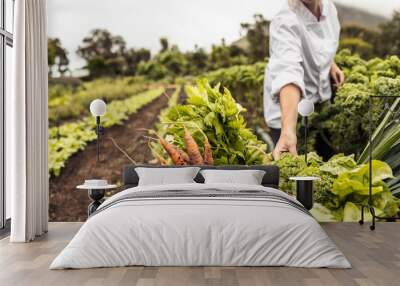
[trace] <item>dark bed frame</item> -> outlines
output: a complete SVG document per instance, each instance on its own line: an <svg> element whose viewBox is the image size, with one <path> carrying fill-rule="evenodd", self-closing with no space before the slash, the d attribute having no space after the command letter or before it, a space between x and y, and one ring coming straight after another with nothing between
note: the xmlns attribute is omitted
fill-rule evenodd
<svg viewBox="0 0 400 286"><path fill-rule="evenodd" d="M279 188L279 168L276 166L267 165L251 166L243 166L233 165L231 166L196 166L202 169L209 169L232 170L250 170L248 169L262 170L266 172L264 176L262 181L262 185L266 187L271 187L277 189ZM138 186L139 178L135 170L136 167L161 168L183 168L186 166L169 166L147 165L129 165L124 167L123 172L123 189L126 189ZM204 179L200 173L194 179L198 183L204 183Z"/></svg>

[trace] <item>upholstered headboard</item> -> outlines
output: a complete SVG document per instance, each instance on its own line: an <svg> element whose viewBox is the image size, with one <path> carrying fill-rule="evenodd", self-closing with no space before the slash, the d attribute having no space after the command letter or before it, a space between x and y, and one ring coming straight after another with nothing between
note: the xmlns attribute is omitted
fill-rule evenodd
<svg viewBox="0 0 400 286"><path fill-rule="evenodd" d="M276 166L267 165L249 166L245 166L233 165L231 166L197 166L203 169L214 169L237 170L256 169L265 171L266 173L263 178L262 183L263 186L270 187L278 189L279 183L279 168ZM135 170L136 167L162 168L183 168L186 166L169 166L147 165L129 165L124 167L123 174L123 188L126 189L134 187L138 185L139 178ZM204 183L204 179L200 173L196 176L195 181L199 183Z"/></svg>

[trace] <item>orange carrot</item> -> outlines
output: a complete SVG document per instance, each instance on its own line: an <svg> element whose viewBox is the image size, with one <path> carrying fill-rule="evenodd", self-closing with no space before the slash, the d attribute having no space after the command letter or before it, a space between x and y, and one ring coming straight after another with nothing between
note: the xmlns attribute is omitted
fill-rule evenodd
<svg viewBox="0 0 400 286"><path fill-rule="evenodd" d="M160 143L171 158L174 164L177 165L187 165L188 162L184 159L186 159L181 150L180 150L175 146L174 145L167 142L163 138L159 138Z"/></svg>
<svg viewBox="0 0 400 286"><path fill-rule="evenodd" d="M185 132L184 137L186 148L188 154L190 159L190 163L194 165L200 165L204 164L204 161L201 155L198 144L196 142L190 133L185 127L184 129Z"/></svg>
<svg viewBox="0 0 400 286"><path fill-rule="evenodd" d="M177 150L180 154L181 158L186 162L186 164L190 163L190 159L188 154L184 151L178 148L177 149Z"/></svg>
<svg viewBox="0 0 400 286"><path fill-rule="evenodd" d="M205 136L204 139L204 163L207 165L213 165L214 163L213 159L212 154L211 146L208 140L207 136Z"/></svg>

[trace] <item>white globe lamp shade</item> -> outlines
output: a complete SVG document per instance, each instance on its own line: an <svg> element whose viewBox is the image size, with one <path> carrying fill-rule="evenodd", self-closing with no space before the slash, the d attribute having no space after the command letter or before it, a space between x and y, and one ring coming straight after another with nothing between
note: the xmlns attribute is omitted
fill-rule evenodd
<svg viewBox="0 0 400 286"><path fill-rule="evenodd" d="M305 99L303 99L299 102L298 107L298 111L301 116L306 117L310 116L314 111L314 104L311 100Z"/></svg>
<svg viewBox="0 0 400 286"><path fill-rule="evenodd" d="M103 100L99 99L96 99L92 101L90 105L90 112L91 112L94 117L95 115L95 117L104 115L106 111L106 104Z"/></svg>

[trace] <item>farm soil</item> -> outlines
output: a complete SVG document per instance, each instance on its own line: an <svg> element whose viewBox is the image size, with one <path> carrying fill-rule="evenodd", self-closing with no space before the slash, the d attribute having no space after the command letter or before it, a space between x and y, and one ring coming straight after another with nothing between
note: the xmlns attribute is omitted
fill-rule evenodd
<svg viewBox="0 0 400 286"><path fill-rule="evenodd" d="M148 133L142 129L152 129L158 121L158 116L161 110L167 106L168 99L165 95L160 97L140 109L137 113L133 115L122 125L113 127L106 129L101 141L100 154L100 162L97 162L96 151L96 142L92 142L82 151L74 155L68 160L59 177L50 179L49 217L50 221L85 221L87 218L87 207L90 203L86 190L77 190L76 186L82 184L85 179L107 179L109 183L121 183L123 166L133 163L115 147L110 137L134 160L139 164L144 163L149 163L153 158L147 144L149 140L144 137ZM167 92L170 96L174 90L168 88Z"/></svg>

